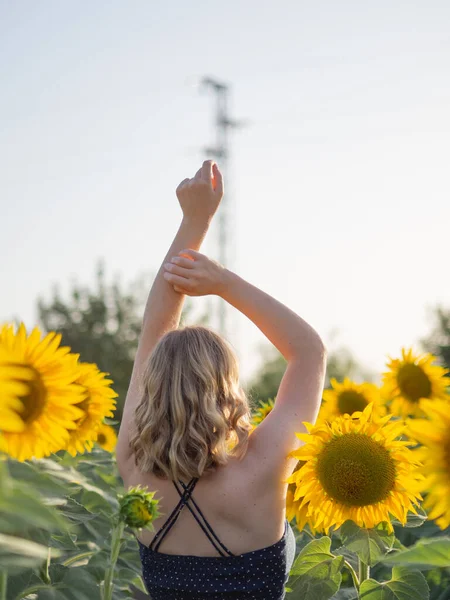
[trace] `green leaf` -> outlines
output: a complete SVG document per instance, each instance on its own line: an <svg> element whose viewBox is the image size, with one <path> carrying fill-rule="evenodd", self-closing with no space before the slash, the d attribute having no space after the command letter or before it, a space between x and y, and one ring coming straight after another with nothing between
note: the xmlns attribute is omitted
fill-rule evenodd
<svg viewBox="0 0 450 600"><path fill-rule="evenodd" d="M0 565L7 570L11 570L15 572L31 567L40 565L46 560L48 549L44 546L28 540L19 537L2 534L0 533Z"/></svg>
<svg viewBox="0 0 450 600"><path fill-rule="evenodd" d="M85 506L80 502L72 497L68 497L66 506L63 507L60 512L67 518L74 523L78 524L83 523L96 519L96 515L87 510Z"/></svg>
<svg viewBox="0 0 450 600"><path fill-rule="evenodd" d="M1 531L8 533L13 533L21 531L26 527L40 527L49 530L65 529L68 525L53 506L46 506L45 501L39 497L35 491L32 495L31 490L26 492L21 489L15 489L14 493L10 496L2 497L0 501L0 522Z"/></svg>
<svg viewBox="0 0 450 600"><path fill-rule="evenodd" d="M50 540L50 545L55 548L58 548L64 550L64 553L68 553L74 551L78 549L77 543L77 535L74 534L67 531L60 533L56 534L52 534Z"/></svg>
<svg viewBox="0 0 450 600"><path fill-rule="evenodd" d="M395 535L388 532L387 524L383 523L376 528L372 529L359 528L353 521L347 521L340 527L342 542L348 549L356 554L367 565L372 566L379 562L391 549L395 540Z"/></svg>
<svg viewBox="0 0 450 600"><path fill-rule="evenodd" d="M33 584L42 583L39 578L35 575L31 569L26 570L22 570L13 575L9 570L8 574L7 587L8 598L14 599L25 589L29 587Z"/></svg>
<svg viewBox="0 0 450 600"><path fill-rule="evenodd" d="M63 564L54 563L49 565L49 573L50 579L53 584L61 583L66 575L69 568Z"/></svg>
<svg viewBox="0 0 450 600"><path fill-rule="evenodd" d="M100 600L100 589L96 580L87 570L81 567L70 568L64 580L64 585L68 588L65 593L72 600Z"/></svg>
<svg viewBox="0 0 450 600"><path fill-rule="evenodd" d="M85 568L99 583L104 580L106 567L110 559L110 553L105 550L103 550L93 555L88 564Z"/></svg>
<svg viewBox="0 0 450 600"><path fill-rule="evenodd" d="M402 566L398 566L393 568L392 575L392 579L386 582L380 583L372 579L369 579L363 582L360 588L360 600L429 600L429 589L426 581L423 575L418 571L414 571Z"/></svg>
<svg viewBox="0 0 450 600"><path fill-rule="evenodd" d="M400 523L397 519L391 519L392 524L396 526L400 526L406 528L414 528L422 526L428 518L426 511L421 507L417 507L417 514L412 512L408 512L407 516L407 520L405 524Z"/></svg>
<svg viewBox="0 0 450 600"><path fill-rule="evenodd" d="M93 491L88 490L84 490L81 496L81 502L88 511L95 513L103 512L103 513L111 516L113 513L113 509L111 501L108 501L105 496ZM118 507L118 502L116 502L116 511Z"/></svg>
<svg viewBox="0 0 450 600"><path fill-rule="evenodd" d="M330 553L331 541L329 537L325 536L317 540L314 540L305 546L298 556L289 574L293 579L289 583L289 587L295 587L296 594L300 597L308 598L308 600L327 600L333 596L339 588L342 580L341 572L345 559L341 556L336 557Z"/></svg>
<svg viewBox="0 0 450 600"><path fill-rule="evenodd" d="M450 538L446 537L440 537L442 538L423 539L416 543L416 545L395 553L393 552L382 561L391 564L412 565L420 569L426 569L436 567L450 567Z"/></svg>
<svg viewBox="0 0 450 600"><path fill-rule="evenodd" d="M22 589L14 598L14 600L21 600L25 598L29 598L33 597L34 598L38 597L39 599L43 598L42 591L46 591L51 592L53 590L51 586L46 584L38 584ZM38 592L38 596L35 596L36 592ZM8 594L10 591L9 586L8 588ZM33 594L33 596L30 595Z"/></svg>
<svg viewBox="0 0 450 600"><path fill-rule="evenodd" d="M93 555L97 554L98 550L91 550L79 553L65 560L62 564L66 567L77 566L81 566L76 563L88 564L89 560Z"/></svg>
<svg viewBox="0 0 450 600"><path fill-rule="evenodd" d="M333 554L337 556L343 556L346 561L357 571L358 569L358 559L357 555L353 552L351 552L346 546L341 546L333 550Z"/></svg>
<svg viewBox="0 0 450 600"><path fill-rule="evenodd" d="M49 498L55 496L63 496L65 491L65 487L64 483L52 477L39 466L39 461L31 461L21 462L10 459L8 463L10 471L15 483L19 482L30 489L38 490L40 495Z"/></svg>
<svg viewBox="0 0 450 600"><path fill-rule="evenodd" d="M332 600L358 600L358 597L356 592L354 588L342 588L333 596Z"/></svg>

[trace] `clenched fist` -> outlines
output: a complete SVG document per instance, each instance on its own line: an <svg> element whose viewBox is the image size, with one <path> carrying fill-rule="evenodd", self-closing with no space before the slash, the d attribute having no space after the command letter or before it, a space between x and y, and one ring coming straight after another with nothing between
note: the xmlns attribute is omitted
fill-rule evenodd
<svg viewBox="0 0 450 600"><path fill-rule="evenodd" d="M219 169L214 161L208 160L203 163L203 165L192 179L187 178L182 181L177 188L176 193L185 218L189 220L202 221L206 221L210 220L216 211L223 196L223 179Z"/></svg>
<svg viewBox="0 0 450 600"><path fill-rule="evenodd" d="M191 249L182 250L177 256L172 257L170 263L164 264L164 277L173 287L176 292L182 293L191 296L201 296L213 294L217 295L221 295L227 284L227 278L230 274L222 265L202 254Z"/></svg>

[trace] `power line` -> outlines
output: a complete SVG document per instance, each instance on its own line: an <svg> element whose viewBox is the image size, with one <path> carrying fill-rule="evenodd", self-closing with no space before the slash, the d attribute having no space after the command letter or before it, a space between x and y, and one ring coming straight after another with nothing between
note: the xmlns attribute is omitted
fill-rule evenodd
<svg viewBox="0 0 450 600"><path fill-rule="evenodd" d="M231 119L228 113L228 105L230 86L211 77L204 77L201 82L203 88L212 89L216 97L216 107L215 122L216 138L214 146L205 148L207 156L215 158L220 165L221 171L226 175L229 156L229 130L242 126L242 122ZM218 211L218 234L219 262L225 266L230 267L229 256L229 248L232 243L233 231L230 225L230 204L229 193L226 191ZM220 299L218 308L219 324L219 329L222 335L227 335L227 307L224 301Z"/></svg>

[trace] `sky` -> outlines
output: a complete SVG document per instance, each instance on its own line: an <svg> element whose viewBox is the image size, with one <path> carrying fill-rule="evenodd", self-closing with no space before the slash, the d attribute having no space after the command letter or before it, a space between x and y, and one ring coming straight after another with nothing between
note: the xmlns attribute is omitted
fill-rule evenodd
<svg viewBox="0 0 450 600"><path fill-rule="evenodd" d="M230 85L230 116L243 124L231 134L227 183L231 246L228 267L288 305L314 326L331 349L347 346L366 369L382 371L388 354L397 355L403 345L416 345L431 330L429 307L450 304L450 285L448 279L450 96L450 4L447 0L299 1L229 0L225 3L200 1L98 0L94 2L2 0L0 4L0 245L1 266L0 321L19 317L30 327L37 322L36 298L50 298L55 282L66 291L74 279L87 284L93 282L97 260L104 259L108 277L120 276L124 283L158 269L182 218L174 191L179 181L194 174L214 140L214 96L199 86L202 76L213 76ZM229 338L239 352L244 377L249 377L260 361L262 334L242 316L229 314ZM204 252L218 259L217 230L212 228ZM197 309L211 308L210 301L198 300Z"/></svg>

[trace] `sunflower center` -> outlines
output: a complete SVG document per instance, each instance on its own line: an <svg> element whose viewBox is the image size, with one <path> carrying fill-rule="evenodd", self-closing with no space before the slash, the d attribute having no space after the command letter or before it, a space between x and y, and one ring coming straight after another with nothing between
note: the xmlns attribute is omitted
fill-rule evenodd
<svg viewBox="0 0 450 600"><path fill-rule="evenodd" d="M361 507L377 503L384 500L395 487L396 471L394 462L386 448L366 435L357 433L349 433L332 439L323 449L318 456L317 471L319 480L327 494L335 500L345 505Z"/></svg>
<svg viewBox="0 0 450 600"><path fill-rule="evenodd" d="M147 521L151 519L151 516L145 505L141 502L134 502L131 508L131 512L132 512L134 517L142 521Z"/></svg>
<svg viewBox="0 0 450 600"><path fill-rule="evenodd" d="M101 445L105 444L107 440L105 435L102 433L100 433L97 438L97 442Z"/></svg>
<svg viewBox="0 0 450 600"><path fill-rule="evenodd" d="M366 407L368 403L367 399L360 393L356 391L352 390L346 390L339 394L338 401L338 410L340 414L347 414L351 415L355 412L362 412Z"/></svg>
<svg viewBox="0 0 450 600"><path fill-rule="evenodd" d="M46 389L37 370L32 367L29 367L33 374L33 378L25 381L29 391L26 395L20 397L23 407L23 408L20 412L20 418L28 425L40 417L44 410L47 398Z"/></svg>
<svg viewBox="0 0 450 600"><path fill-rule="evenodd" d="M417 402L422 398L430 398L432 389L430 380L421 367L412 363L408 363L400 366L397 376L397 382L403 396L412 402Z"/></svg>

